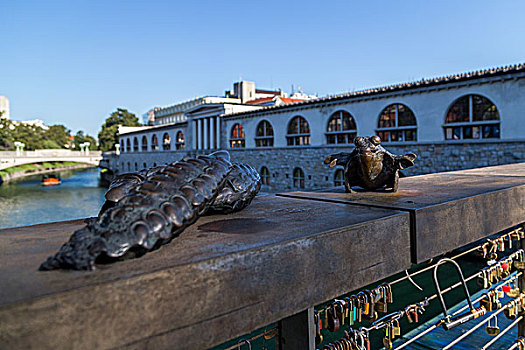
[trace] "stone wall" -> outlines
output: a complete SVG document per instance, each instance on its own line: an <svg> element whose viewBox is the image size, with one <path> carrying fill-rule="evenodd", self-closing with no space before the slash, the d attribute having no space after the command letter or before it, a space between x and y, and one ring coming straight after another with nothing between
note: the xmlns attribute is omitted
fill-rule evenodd
<svg viewBox="0 0 525 350"><path fill-rule="evenodd" d="M350 152L352 148L339 146L326 146L312 147L278 147L262 149L255 148L249 149L233 149L229 150L233 161L252 164L259 172L263 166L268 167L270 174L270 186L263 186L262 191L271 192L293 190L293 170L298 167L302 169L305 175L305 189L316 189L334 186L334 176L337 168L328 168L323 162L327 155L340 152ZM438 172L449 171L520 162L525 162L525 142L503 141L499 140L494 142L458 143L445 142L437 143L423 143L392 146L384 145L391 153L398 154L413 152L417 154L416 166L402 171L407 176ZM117 163L121 168L124 163L124 169L118 169L118 173L128 172L127 164L130 163L131 171L135 171L135 162L140 170L144 164L148 167L178 160L187 155L193 155L204 152L188 151L160 151L158 152L149 152L127 153L121 154Z"/></svg>

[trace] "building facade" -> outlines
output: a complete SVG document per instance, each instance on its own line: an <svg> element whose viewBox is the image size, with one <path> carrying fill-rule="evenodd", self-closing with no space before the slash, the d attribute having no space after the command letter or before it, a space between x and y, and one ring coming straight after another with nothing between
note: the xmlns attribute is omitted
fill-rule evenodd
<svg viewBox="0 0 525 350"><path fill-rule="evenodd" d="M380 135L385 147L394 153L414 152L419 155L415 167L406 170L407 175L469 168L525 161L525 64L510 66L371 89L310 100L250 109L244 104L230 106L226 104L201 105L187 111L185 122L164 127L170 138L180 131L185 135L185 147L174 149L168 146L161 149L140 148L121 153L121 172L142 168L180 159L187 154L206 153L215 149L228 149L233 160L252 164L261 174L264 191L280 191L296 189L314 189L342 184L342 169L325 167L322 160L329 154L352 150L354 136ZM121 143L143 134L121 134Z"/></svg>
<svg viewBox="0 0 525 350"><path fill-rule="evenodd" d="M8 98L4 96L0 96L0 110L1 118L10 119L10 109L9 100Z"/></svg>

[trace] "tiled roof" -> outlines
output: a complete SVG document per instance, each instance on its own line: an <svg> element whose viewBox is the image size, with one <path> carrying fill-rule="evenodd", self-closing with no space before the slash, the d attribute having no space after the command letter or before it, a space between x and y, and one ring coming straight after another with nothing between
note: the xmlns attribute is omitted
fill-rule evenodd
<svg viewBox="0 0 525 350"><path fill-rule="evenodd" d="M300 99L286 98L282 97L280 98L284 103L288 104L290 103L301 102L305 101L304 99Z"/></svg>
<svg viewBox="0 0 525 350"><path fill-rule="evenodd" d="M279 99L286 104L305 101L304 99L297 99L281 97L272 96L272 97L261 98L253 100L247 101L246 104L256 105L259 104L269 102L275 99Z"/></svg>
<svg viewBox="0 0 525 350"><path fill-rule="evenodd" d="M262 98L251 100L246 102L246 104L258 104L272 101L274 98L274 96L270 97Z"/></svg>
<svg viewBox="0 0 525 350"><path fill-rule="evenodd" d="M525 63L511 65L481 70L433 78L423 79L416 81L391 85L346 93L333 95L317 99L303 100L298 101L279 106L266 106L256 111L234 113L227 116L226 118L247 114L259 113L270 110L274 110L290 108L297 106L309 105L319 103L345 99L349 98L374 95L378 94L432 86L481 78L490 77L506 74L514 73L525 72Z"/></svg>

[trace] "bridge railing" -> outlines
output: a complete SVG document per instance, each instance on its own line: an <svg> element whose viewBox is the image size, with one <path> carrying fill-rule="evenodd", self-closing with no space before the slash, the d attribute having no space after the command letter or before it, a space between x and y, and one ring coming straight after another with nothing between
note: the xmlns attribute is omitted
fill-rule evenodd
<svg viewBox="0 0 525 350"><path fill-rule="evenodd" d="M0 170L19 165L30 163L50 161L69 161L82 162L97 165L102 158L101 151L91 151L87 152L62 149L44 149L46 150L23 151L19 152L7 151L0 152Z"/></svg>
<svg viewBox="0 0 525 350"><path fill-rule="evenodd" d="M38 149L40 150L26 151L22 151L18 152L14 151L0 151L0 158L23 157L45 157L68 156L74 157L89 156L101 156L102 152L100 151L92 151L86 152L73 150L61 149Z"/></svg>
<svg viewBox="0 0 525 350"><path fill-rule="evenodd" d="M39 264L56 252L75 230L85 225L82 220L0 230L0 279L2 283L0 298L0 347L10 348L75 349L109 348L202 349L217 345L278 321L279 331L284 340L281 349L315 349L312 307L410 268L412 263L420 263L521 223L525 221L525 163L487 168L401 178L398 193L374 192L346 193L340 188L317 192L295 192L257 197L249 207L237 214L204 216L169 244L139 258L101 266L94 272L37 271Z"/></svg>

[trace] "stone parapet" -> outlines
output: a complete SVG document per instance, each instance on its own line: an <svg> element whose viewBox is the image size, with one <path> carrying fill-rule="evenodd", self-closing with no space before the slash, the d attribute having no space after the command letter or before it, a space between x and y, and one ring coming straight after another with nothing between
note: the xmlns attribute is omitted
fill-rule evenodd
<svg viewBox="0 0 525 350"><path fill-rule="evenodd" d="M395 154L402 154L414 151L418 156L414 167L401 171L408 176L439 172L459 170L514 163L525 161L525 141L504 141L498 140L493 142L480 142L472 143L460 142L418 143L399 145L385 145L386 149ZM305 189L320 189L334 186L334 179L336 168L328 168L323 162L327 155L340 152L350 152L354 147L344 146L310 146L308 147L286 147L235 149L229 149L233 161L250 164L260 171L263 166L268 168L270 173L270 185L263 185L263 191L270 192L293 190L293 170L300 167L305 175ZM121 153L116 164L119 173L139 170L143 168L179 160L188 155L203 154L205 151L178 151L139 152Z"/></svg>
<svg viewBox="0 0 525 350"><path fill-rule="evenodd" d="M172 242L139 258L99 266L98 271L37 271L39 264L59 249L72 233L85 224L80 220L0 230L0 348L79 349L110 348L133 349L201 349L208 348L296 314L321 303L408 269L412 262L420 262L525 222L525 163L492 168L401 178L398 193L361 191L350 195L337 190L257 196L249 207L238 213L202 217Z"/></svg>

